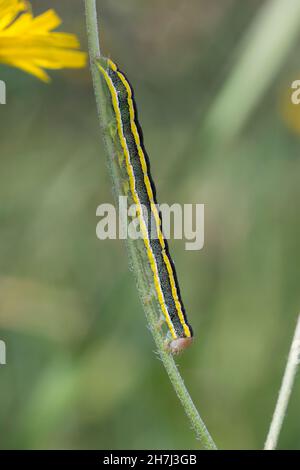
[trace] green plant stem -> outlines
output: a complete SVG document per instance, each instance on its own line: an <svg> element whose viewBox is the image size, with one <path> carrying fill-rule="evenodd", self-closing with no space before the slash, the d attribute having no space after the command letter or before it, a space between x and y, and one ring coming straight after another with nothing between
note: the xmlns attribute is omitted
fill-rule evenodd
<svg viewBox="0 0 300 470"><path fill-rule="evenodd" d="M286 366L278 398L272 420L265 444L264 450L274 450L276 447L289 401L293 386L300 358L300 314L298 318Z"/></svg>
<svg viewBox="0 0 300 470"><path fill-rule="evenodd" d="M166 370L177 395L185 411L198 438L205 449L215 450L216 446L198 412L187 390L171 354L166 350L164 337L158 325L160 313L160 309L157 301L153 293L149 292L153 283L151 274L142 249L138 242L128 239L127 246L132 271L134 273L139 293L149 326L155 342L159 355ZM107 161L113 184L114 195L116 199L125 192L124 187L124 181L120 167L120 149L118 149L116 140L110 131L111 115L110 117L111 104L100 76L95 63L95 59L100 56L97 16L95 0L85 0L86 21L88 38L91 69L99 119L106 148L107 157Z"/></svg>

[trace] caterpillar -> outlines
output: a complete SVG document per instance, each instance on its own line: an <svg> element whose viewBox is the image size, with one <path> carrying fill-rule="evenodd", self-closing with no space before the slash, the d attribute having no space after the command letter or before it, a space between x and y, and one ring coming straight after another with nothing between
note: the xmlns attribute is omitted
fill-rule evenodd
<svg viewBox="0 0 300 470"><path fill-rule="evenodd" d="M168 347L173 354L179 353L192 343L193 333L187 319L181 297L174 265L170 256L167 242L164 238L161 228L161 217L157 207L155 187L150 172L149 160L144 147L142 132L137 117L136 105L133 94L133 89L125 76L111 59L102 58L97 60L97 66L104 79L109 91L117 129L117 135L124 154L124 158L131 196L136 206L138 218L149 263L151 267L156 294L165 320L169 329L171 337ZM145 218L142 207L146 207L154 223L155 238L149 227L149 220Z"/></svg>

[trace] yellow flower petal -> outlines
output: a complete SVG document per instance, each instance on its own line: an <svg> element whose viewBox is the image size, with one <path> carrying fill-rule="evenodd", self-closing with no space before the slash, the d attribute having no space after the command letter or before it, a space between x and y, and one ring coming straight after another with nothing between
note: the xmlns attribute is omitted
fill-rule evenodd
<svg viewBox="0 0 300 470"><path fill-rule="evenodd" d="M28 34L32 36L39 34L44 34L49 32L53 29L59 26L62 22L58 15L56 14L54 10L49 10L34 18L31 12L24 13L15 20L13 24L5 31L3 31L3 35L20 35L23 33Z"/></svg>
<svg viewBox="0 0 300 470"><path fill-rule="evenodd" d="M9 26L10 23L16 18L19 13L28 9L29 5L27 1L17 0L0 0L0 10L1 14L0 25L0 31L5 28Z"/></svg>
<svg viewBox="0 0 300 470"><path fill-rule="evenodd" d="M28 31L33 18L32 14L29 11L28 13L24 13L11 24L4 30L0 33L0 35L4 37L7 36L16 36L16 37L20 36Z"/></svg>
<svg viewBox="0 0 300 470"><path fill-rule="evenodd" d="M21 60L14 60L11 64L8 60L6 64L11 65L21 69L26 72L35 76L41 80L47 83L49 83L51 80L48 74L40 67L32 63L27 62L20 59Z"/></svg>
<svg viewBox="0 0 300 470"><path fill-rule="evenodd" d="M75 34L53 32L52 30L61 24L61 19L52 8L36 17L31 14L29 3L21 0L0 0L0 62L19 68L35 76L44 81L50 81L49 77L43 69L80 68L86 66L86 54L78 50L81 46Z"/></svg>
<svg viewBox="0 0 300 470"><path fill-rule="evenodd" d="M56 28L62 23L62 21L55 11L51 9L38 16L33 19L31 28L35 33L40 32L44 33Z"/></svg>

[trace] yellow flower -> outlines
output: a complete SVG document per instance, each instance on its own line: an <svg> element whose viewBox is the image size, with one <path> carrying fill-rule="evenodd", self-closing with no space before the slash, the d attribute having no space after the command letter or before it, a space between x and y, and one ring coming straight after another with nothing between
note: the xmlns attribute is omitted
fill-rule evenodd
<svg viewBox="0 0 300 470"><path fill-rule="evenodd" d="M44 69L79 68L84 67L86 63L86 54L78 50L80 45L76 35L52 31L61 24L61 20L54 10L49 10L38 16L33 17L28 1L20 0L0 0L0 62L12 66L20 68L26 72L34 75L45 82L49 82L50 78Z"/></svg>

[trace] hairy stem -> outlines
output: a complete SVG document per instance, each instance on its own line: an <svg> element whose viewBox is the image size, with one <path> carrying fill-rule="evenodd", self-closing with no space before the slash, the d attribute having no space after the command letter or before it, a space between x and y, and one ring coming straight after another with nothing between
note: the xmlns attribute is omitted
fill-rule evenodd
<svg viewBox="0 0 300 470"><path fill-rule="evenodd" d="M278 398L272 420L264 448L266 450L274 450L276 447L289 401L295 378L300 357L300 315L299 315L287 362Z"/></svg>
<svg viewBox="0 0 300 470"><path fill-rule="evenodd" d="M130 261L130 265L135 277L139 293L149 326L152 334L160 357L178 397L187 415L196 434L205 449L215 450L216 446L198 412L186 388L172 356L165 348L165 340L162 331L158 326L160 314L160 308L154 293L152 277L147 259L143 247L138 240L127 239L127 248ZM95 63L95 59L100 56L96 4L96 0L85 0L86 21L88 38L91 69L99 118L106 149L108 166L112 180L115 199L123 195L128 195L126 191L126 177L122 168L122 151L112 129L111 124L113 118L110 100Z"/></svg>

